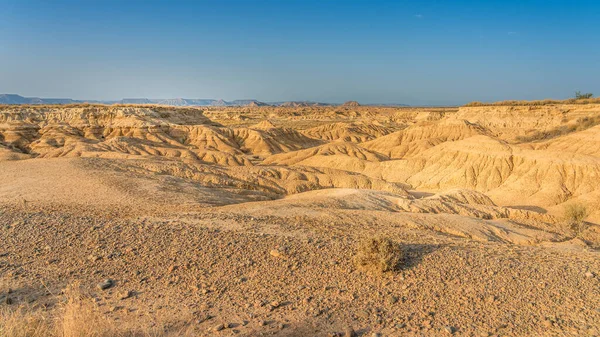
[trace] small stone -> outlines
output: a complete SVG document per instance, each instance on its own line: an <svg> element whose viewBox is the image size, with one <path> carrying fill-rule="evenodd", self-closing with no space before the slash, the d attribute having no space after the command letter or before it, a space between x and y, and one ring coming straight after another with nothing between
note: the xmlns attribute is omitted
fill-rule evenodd
<svg viewBox="0 0 600 337"><path fill-rule="evenodd" d="M213 329L215 331L220 331L224 329L225 328L224 324L220 324L216 325Z"/></svg>
<svg viewBox="0 0 600 337"><path fill-rule="evenodd" d="M375 332L370 336L375 337L381 337L382 335L382 334L378 332Z"/></svg>
<svg viewBox="0 0 600 337"><path fill-rule="evenodd" d="M586 272L585 275L585 277L590 278L594 277L594 274L591 272Z"/></svg>
<svg viewBox="0 0 600 337"><path fill-rule="evenodd" d="M352 327L347 327L343 335L345 337L357 337L357 334Z"/></svg>
<svg viewBox="0 0 600 337"><path fill-rule="evenodd" d="M278 328L282 330L286 328L286 325L284 323L280 323L278 326Z"/></svg>
<svg viewBox="0 0 600 337"><path fill-rule="evenodd" d="M260 326L266 326L267 324L267 322L263 320L262 319L259 323Z"/></svg>
<svg viewBox="0 0 600 337"><path fill-rule="evenodd" d="M4 303L7 305L11 305L13 302L12 298L8 297L7 297L4 299Z"/></svg>
<svg viewBox="0 0 600 337"><path fill-rule="evenodd" d="M452 326L444 326L444 331L450 334L454 334L455 330Z"/></svg>
<svg viewBox="0 0 600 337"><path fill-rule="evenodd" d="M237 326L237 324L233 323L229 323L228 322L227 327L231 329Z"/></svg>
<svg viewBox="0 0 600 337"><path fill-rule="evenodd" d="M111 288L114 284L114 281L110 279L106 279L97 285L99 289L104 290Z"/></svg>
<svg viewBox="0 0 600 337"><path fill-rule="evenodd" d="M282 253L277 250L274 249L270 251L270 255L274 257L278 257L276 258L282 257Z"/></svg>
<svg viewBox="0 0 600 337"><path fill-rule="evenodd" d="M553 325L552 321L548 320L545 320L543 323L544 327L549 328L551 328Z"/></svg>

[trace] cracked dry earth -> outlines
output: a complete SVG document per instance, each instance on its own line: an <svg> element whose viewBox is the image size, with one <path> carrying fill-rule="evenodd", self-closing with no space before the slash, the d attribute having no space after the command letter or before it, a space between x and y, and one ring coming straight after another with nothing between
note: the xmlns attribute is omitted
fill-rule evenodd
<svg viewBox="0 0 600 337"><path fill-rule="evenodd" d="M600 336L600 270L597 187L592 184L600 157L590 146L596 127L539 142L517 143L513 138L534 126L543 131L600 112L597 106L566 107L521 111L486 107L435 110L361 107L300 109L262 108L183 109L159 107L95 107L19 107L3 108L0 129L0 311L23 309L59 315L64 288L75 283L85 292L95 309L115 325L136 328L158 327L168 335L229 336ZM353 260L361 239L383 235L401 244L405 254L401 268L397 272L378 273L357 268ZM561 207L577 200L589 208L588 227L577 239L563 224ZM544 119L548 125L532 122L541 115L562 117ZM576 147L581 132L589 135Z"/></svg>

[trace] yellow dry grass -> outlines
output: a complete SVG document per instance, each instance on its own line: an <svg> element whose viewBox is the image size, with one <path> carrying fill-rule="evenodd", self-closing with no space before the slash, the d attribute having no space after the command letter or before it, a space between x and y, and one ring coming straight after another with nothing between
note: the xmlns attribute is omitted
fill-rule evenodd
<svg viewBox="0 0 600 337"><path fill-rule="evenodd" d="M116 324L101 313L90 297L82 293L78 285L73 285L65 288L63 302L55 313L22 305L15 309L11 309L7 307L0 310L0 337L156 337L179 336L192 336L191 331L184 328L179 331L166 332L160 328L134 329Z"/></svg>

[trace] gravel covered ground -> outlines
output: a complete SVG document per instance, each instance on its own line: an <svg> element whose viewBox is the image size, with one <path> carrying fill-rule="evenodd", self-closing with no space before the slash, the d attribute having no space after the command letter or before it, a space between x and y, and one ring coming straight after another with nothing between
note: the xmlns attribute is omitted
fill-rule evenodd
<svg viewBox="0 0 600 337"><path fill-rule="evenodd" d="M427 231L394 227L386 232L403 245L406 255L402 270L396 273L377 274L355 269L352 259L359 239L368 234L357 224L348 223L346 231L326 231L327 224L310 219L290 231L284 219L249 217L212 209L185 217L129 218L116 216L82 215L50 209L36 210L5 206L0 214L0 266L2 307L27 305L51 311L60 299L60 290L77 281L93 297L99 309L117 322L142 326L168 322L167 327L189 326L200 336L249 336L266 335L289 336L340 336L351 326L358 335L409 336L463 335L468 336L594 336L600 334L600 260L595 252L574 252L536 247L525 247L493 242L483 243ZM104 280L110 280L105 290L98 288Z"/></svg>

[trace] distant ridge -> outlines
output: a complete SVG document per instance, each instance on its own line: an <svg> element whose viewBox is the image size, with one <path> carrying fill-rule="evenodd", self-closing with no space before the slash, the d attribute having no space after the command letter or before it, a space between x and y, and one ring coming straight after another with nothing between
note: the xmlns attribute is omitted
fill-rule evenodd
<svg viewBox="0 0 600 337"><path fill-rule="evenodd" d="M308 101L286 101L282 102L269 102L269 104L274 106L291 107L299 107L318 106L327 106L336 105L334 104L324 103Z"/></svg>
<svg viewBox="0 0 600 337"><path fill-rule="evenodd" d="M25 97L15 94L0 94L0 104L64 104L81 103L78 101L66 98L47 98L29 97Z"/></svg>
<svg viewBox="0 0 600 337"><path fill-rule="evenodd" d="M337 104L307 101L292 101L264 102L253 99L244 99L228 101L221 99L196 99L180 98L162 99L140 98L126 98L119 100L78 100L67 98L52 98L24 97L17 94L0 94L0 104L15 105L25 105L29 104L33 105L54 104L80 104L84 103L107 104L151 104L173 106L242 106L255 107L270 106L293 107L337 106L357 107L362 105L355 101L349 101L343 104ZM365 104L368 106L409 106L402 104Z"/></svg>

